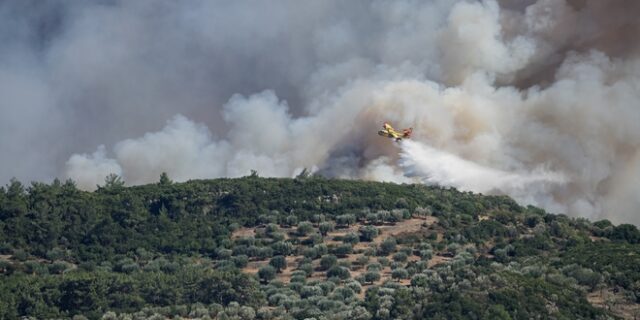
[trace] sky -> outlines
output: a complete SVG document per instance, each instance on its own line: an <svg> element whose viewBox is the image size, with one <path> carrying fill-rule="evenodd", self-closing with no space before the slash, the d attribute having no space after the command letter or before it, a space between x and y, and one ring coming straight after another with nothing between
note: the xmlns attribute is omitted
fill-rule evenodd
<svg viewBox="0 0 640 320"><path fill-rule="evenodd" d="M174 180L245 176L255 169L262 176L293 177L305 168L327 177L440 185L489 194L507 194L523 204L538 205L552 212L590 218L640 224L640 153L640 41L640 2L631 0L401 1L150 1L61 1L11 0L0 2L0 183L7 183L13 177L25 182L72 178L82 189L94 190L110 172L120 175L130 185L156 182L164 171ZM412 141L396 143L375 134L385 120L398 128L413 127Z"/></svg>

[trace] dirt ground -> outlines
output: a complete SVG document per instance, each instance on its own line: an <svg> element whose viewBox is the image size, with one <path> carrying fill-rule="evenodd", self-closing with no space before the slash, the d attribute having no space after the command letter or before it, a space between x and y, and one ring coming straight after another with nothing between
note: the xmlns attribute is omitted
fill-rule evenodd
<svg viewBox="0 0 640 320"><path fill-rule="evenodd" d="M233 232L231 238L234 239L249 237L254 237L255 235L255 228L243 228L245 227L237 229Z"/></svg>
<svg viewBox="0 0 640 320"><path fill-rule="evenodd" d="M359 242L353 246L353 253L342 258L338 261L349 261L352 265L350 271L352 279L358 277L366 272L366 266L357 267L353 266L360 255L367 249L371 247L377 247L385 239L389 237L396 237L417 232L437 222L437 218L428 216L430 217L411 218L397 223L393 225L389 224L376 225L379 231L379 235L374 238L372 242ZM329 246L342 244L342 241L335 240L336 237L340 237L352 232L357 234L359 229L362 225L357 223L345 228L340 228L330 232L323 238L323 243ZM297 269L298 263L302 258L302 256L286 256L287 267L276 275L276 280L280 281L284 283L289 283L292 273ZM391 276L392 270L387 266L382 269L380 273L380 279L372 284L363 285L363 290L359 295L362 299L367 288L373 285L380 285L387 281L394 281ZM268 259L258 261L250 261L244 269L243 267L243 272L250 274L256 274L260 268L268 264ZM326 272L317 270L319 266L319 260L313 260L314 272L306 281L322 281L326 279ZM256 236L255 228L240 228L231 235L233 239ZM434 255L428 263L429 268L452 259L451 258ZM407 261L419 261L421 257L410 255ZM410 279L403 279L397 282L404 285L410 285ZM288 228L280 227L286 233L295 232L295 228ZM369 262L375 262L380 257L370 257ZM392 254L386 257L392 261Z"/></svg>
<svg viewBox="0 0 640 320"><path fill-rule="evenodd" d="M587 294L587 299L589 303L596 307L603 308L610 311L616 315L624 319L640 319L640 305L631 301L627 301L625 297L620 294L616 293L611 289L605 289L599 290Z"/></svg>

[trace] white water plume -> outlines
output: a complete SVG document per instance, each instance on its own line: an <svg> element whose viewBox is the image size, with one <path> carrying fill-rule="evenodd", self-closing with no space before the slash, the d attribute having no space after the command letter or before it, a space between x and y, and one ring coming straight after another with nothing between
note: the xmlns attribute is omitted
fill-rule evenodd
<svg viewBox="0 0 640 320"><path fill-rule="evenodd" d="M460 157L454 154L439 150L422 143L405 139L401 144L402 150L399 163L407 176L414 177L427 184L454 187L462 191L469 191L487 194L506 194L521 202L530 203L539 203L540 199L547 198L552 189L567 183L566 177L559 173L549 171L542 168L535 169L530 172L510 172L487 167ZM552 203L544 203L549 207Z"/></svg>

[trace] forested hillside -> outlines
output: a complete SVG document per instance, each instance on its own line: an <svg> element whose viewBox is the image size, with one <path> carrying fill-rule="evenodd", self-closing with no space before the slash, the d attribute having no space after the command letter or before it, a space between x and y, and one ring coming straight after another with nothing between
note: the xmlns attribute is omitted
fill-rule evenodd
<svg viewBox="0 0 640 320"><path fill-rule="evenodd" d="M607 221L592 222L548 213L534 207L522 207L507 197L478 195L440 187L328 179L302 175L295 179L261 178L254 174L246 178L206 180L173 183L163 174L159 183L128 188L114 175L95 192L79 191L72 181L25 186L15 180L0 190L0 319L20 318L161 319L173 317L216 319L428 319L633 318L640 315L640 233L634 225L613 225Z"/></svg>

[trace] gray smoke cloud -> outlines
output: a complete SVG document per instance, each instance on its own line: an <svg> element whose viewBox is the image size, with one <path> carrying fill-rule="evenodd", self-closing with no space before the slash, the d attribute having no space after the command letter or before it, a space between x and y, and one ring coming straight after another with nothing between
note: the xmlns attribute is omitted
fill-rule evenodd
<svg viewBox="0 0 640 320"><path fill-rule="evenodd" d="M571 215L639 224L640 142L640 47L636 37L640 29L640 2L620 0L420 1L149 1L14 1L0 2L0 179L47 180L56 177L75 179L80 187L92 190L108 173L117 173L130 185L156 181L163 170L174 180L243 176L256 169L261 176L294 176L304 168L329 177L440 184L478 192L508 194L520 201ZM394 143L375 134L384 120L399 128L414 127L414 138L408 143Z"/></svg>

